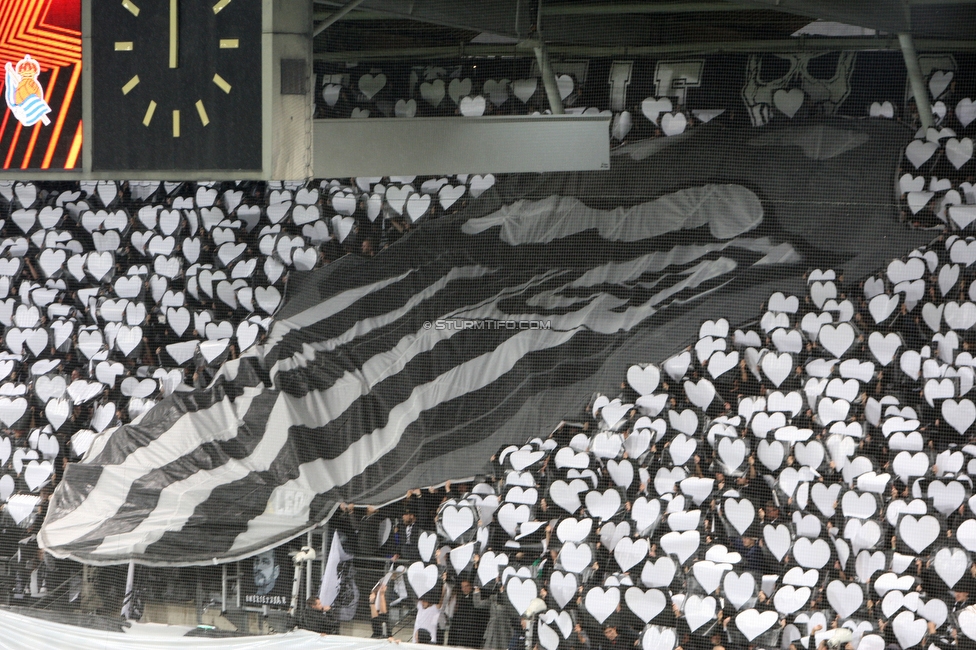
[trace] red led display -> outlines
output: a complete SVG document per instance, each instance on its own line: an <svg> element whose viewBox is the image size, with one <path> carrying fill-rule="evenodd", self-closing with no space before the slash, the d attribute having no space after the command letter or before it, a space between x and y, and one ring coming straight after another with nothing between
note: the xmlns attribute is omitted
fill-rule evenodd
<svg viewBox="0 0 976 650"><path fill-rule="evenodd" d="M0 125L0 163L3 169L73 169L79 167L82 137L81 108L81 7L80 0L4 0L0 5L0 69L11 66L6 75L0 72L0 92L5 100L0 106L4 110ZM7 79L13 81L8 88Z"/></svg>

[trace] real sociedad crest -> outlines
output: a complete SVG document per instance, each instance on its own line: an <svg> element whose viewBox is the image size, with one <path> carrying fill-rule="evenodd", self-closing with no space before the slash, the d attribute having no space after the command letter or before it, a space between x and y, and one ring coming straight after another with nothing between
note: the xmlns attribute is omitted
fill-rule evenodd
<svg viewBox="0 0 976 650"><path fill-rule="evenodd" d="M5 87L4 96L7 104L15 118L26 127L31 127L39 121L48 126L50 122L46 115L52 111L44 98L44 91L38 79L41 69L39 62L26 54L23 59L14 66L8 61L5 65Z"/></svg>

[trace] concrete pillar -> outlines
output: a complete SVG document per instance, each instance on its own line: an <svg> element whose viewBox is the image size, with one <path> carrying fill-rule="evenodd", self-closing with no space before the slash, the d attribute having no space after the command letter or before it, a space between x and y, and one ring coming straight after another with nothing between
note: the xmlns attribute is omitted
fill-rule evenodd
<svg viewBox="0 0 976 650"><path fill-rule="evenodd" d="M265 154L264 167L272 180L300 180L311 177L312 161L312 94L314 90L312 67L313 0L263 0L263 19L262 48L264 52L263 62L264 150ZM282 64L283 60L304 62L305 94L282 94Z"/></svg>
<svg viewBox="0 0 976 650"><path fill-rule="evenodd" d="M915 101L923 130L934 126L934 121L928 89L920 68L912 36L908 33L900 33L898 37Z"/></svg>

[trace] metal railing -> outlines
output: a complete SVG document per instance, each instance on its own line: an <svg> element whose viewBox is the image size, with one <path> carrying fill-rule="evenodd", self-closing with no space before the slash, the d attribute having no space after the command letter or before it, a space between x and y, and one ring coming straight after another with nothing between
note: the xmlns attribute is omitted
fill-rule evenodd
<svg viewBox="0 0 976 650"><path fill-rule="evenodd" d="M113 628L128 625L120 616L125 587L124 567L88 567L69 561L58 561L57 570L47 570L48 586L55 575L58 583L48 587L44 595L32 594L26 587L37 564L0 557L0 606L31 616L49 620L61 620L85 627L102 629L110 623ZM283 632L298 622L287 611L241 606L241 568L232 564L221 567L189 567L178 569L139 567L136 584L144 612L160 604L176 606L190 616L193 609L198 624L202 624L205 612L218 610L241 634L255 634L255 628L272 632ZM343 634L368 637L371 631L370 595L375 585L399 563L385 557L356 557L348 562L354 570L353 579L357 603L351 617L340 619ZM399 599L392 586L387 593L387 610L382 633L386 637L410 634L416 614L416 600L408 594ZM311 572L302 571L303 583L312 575L310 593L317 595L326 558L319 557ZM17 578L24 593L21 599L12 598ZM95 594L95 598L86 600L82 593L87 580L87 591ZM255 626L254 615L267 623ZM153 620L159 624L172 621Z"/></svg>

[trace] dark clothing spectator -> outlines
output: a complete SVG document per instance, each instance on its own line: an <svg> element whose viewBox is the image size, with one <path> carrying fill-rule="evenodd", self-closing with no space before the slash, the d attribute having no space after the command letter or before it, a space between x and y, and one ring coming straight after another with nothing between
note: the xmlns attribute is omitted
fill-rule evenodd
<svg viewBox="0 0 976 650"><path fill-rule="evenodd" d="M484 633L487 622L487 618L483 609L476 608L474 604L474 592L465 595L460 589L457 594L449 641L450 645L454 645L472 648L480 648L482 645Z"/></svg>
<svg viewBox="0 0 976 650"><path fill-rule="evenodd" d="M299 627L314 632L322 634L337 634L339 630L338 622L330 607L322 605L318 598L311 597L306 604L306 606L299 619Z"/></svg>

